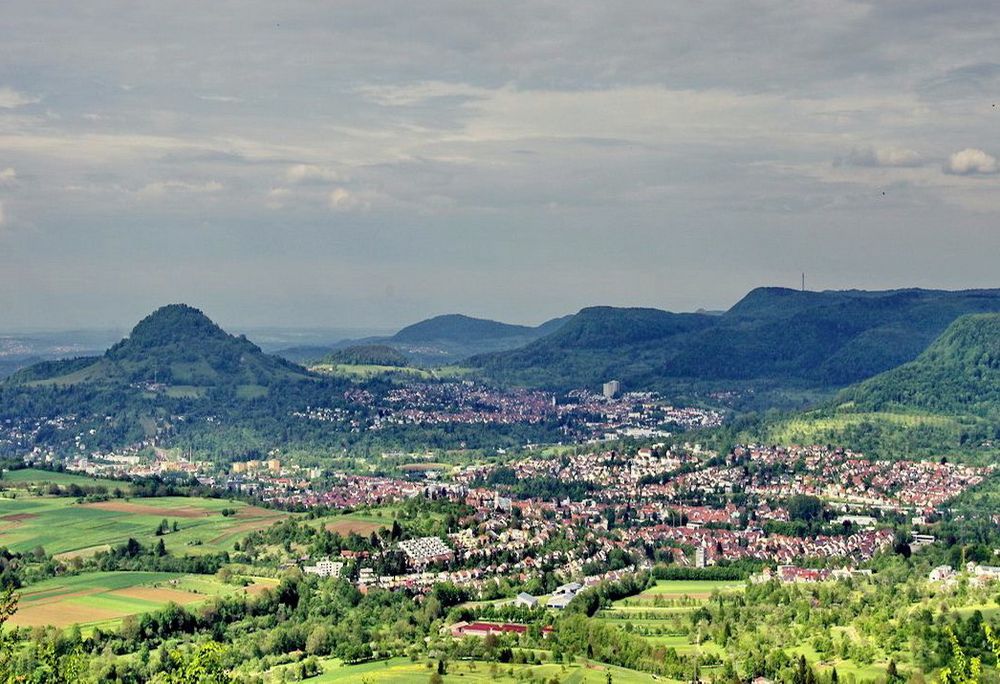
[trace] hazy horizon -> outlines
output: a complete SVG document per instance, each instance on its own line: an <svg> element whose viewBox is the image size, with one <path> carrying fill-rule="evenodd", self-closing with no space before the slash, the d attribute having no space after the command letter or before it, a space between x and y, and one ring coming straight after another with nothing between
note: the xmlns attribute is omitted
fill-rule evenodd
<svg viewBox="0 0 1000 684"><path fill-rule="evenodd" d="M533 319L523 320L499 318L488 313L478 314L460 310L438 311L419 318L405 319L390 325L378 327L371 326L355 327L334 324L322 325L316 320L310 325L285 325L265 323L249 324L217 317L209 310L192 301L162 303L140 314L130 321L102 326L86 326L16 327L0 328L0 335L62 334L79 333L93 334L100 333L127 335L140 320L162 306L169 304L185 304L200 310L229 333L246 335L266 347L268 334L272 333L276 338L285 339L296 335L301 337L303 346L315 342L339 341L391 335L408 326L436 317L455 314L516 325L535 327L557 318L574 315L584 308L601 306L654 308L677 313L712 312L725 312L753 290L759 288L782 288L794 290L801 289L783 285L761 285L748 289L734 301L717 307L699 306L683 309L670 309L665 307L645 304L608 304L604 302L596 302L539 320ZM875 290L860 288L837 288L815 289L807 286L806 292L890 291L912 289L951 291L994 289L1000 288L924 288L913 286Z"/></svg>

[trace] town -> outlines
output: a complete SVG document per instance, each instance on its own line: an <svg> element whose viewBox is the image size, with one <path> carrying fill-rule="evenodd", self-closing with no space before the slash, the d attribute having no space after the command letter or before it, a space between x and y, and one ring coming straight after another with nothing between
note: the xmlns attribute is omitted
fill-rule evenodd
<svg viewBox="0 0 1000 684"><path fill-rule="evenodd" d="M381 394L362 388L354 388L345 393L346 406L330 408L307 407L292 413L293 418L333 423L355 431L384 431L395 426L476 425L526 425L551 424L564 442L577 443L619 439L626 437L641 438L667 437L673 432L699 428L717 427L723 423L723 413L718 410L692 407L676 407L652 392L630 392L622 394L618 383L608 383L602 395L585 390L574 390L562 395L534 390L500 390L469 380L459 382L417 383L392 388Z"/></svg>
<svg viewBox="0 0 1000 684"><path fill-rule="evenodd" d="M847 576L896 541L895 521L911 521L917 531L945 511L950 500L982 482L994 469L942 462L868 460L863 454L838 448L740 445L724 456L694 443L656 444L625 453L597 448L569 450L557 455L526 455L498 463L445 466L417 471L418 476L365 475L301 467L278 458L234 463L223 473L210 463L167 457L164 451L152 465L135 455L70 460L68 468L93 475L142 476L181 471L208 486L281 508L296 510L369 511L418 498L461 505L460 528L440 536L401 541L393 548L374 549L359 555L343 547L341 556L303 560L306 572L349 576L359 587L405 588L420 593L442 580L481 591L489 583L506 578L521 584L550 572L563 579L600 577L607 573L650 568L659 562L694 569L749 561L784 581ZM392 550L402 551L409 572L379 575L364 559ZM799 572L794 564L825 558L834 570ZM928 541L927 534L913 534L913 549ZM815 508L803 514L802 500L813 502Z"/></svg>

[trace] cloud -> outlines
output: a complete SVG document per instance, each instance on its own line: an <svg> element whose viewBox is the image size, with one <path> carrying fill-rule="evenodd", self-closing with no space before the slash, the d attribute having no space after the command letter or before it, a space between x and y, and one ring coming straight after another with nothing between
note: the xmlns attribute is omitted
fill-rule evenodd
<svg viewBox="0 0 1000 684"><path fill-rule="evenodd" d="M944 167L945 173L956 175L986 175L998 173L998 160L993 156L980 149L974 148L967 148L951 154Z"/></svg>
<svg viewBox="0 0 1000 684"><path fill-rule="evenodd" d="M850 166L871 167L884 167L889 168L893 167L906 168L916 167L922 165L924 160L919 153L911 149L896 147L856 147L849 152L845 158L836 160L838 164L842 163Z"/></svg>
<svg viewBox="0 0 1000 684"><path fill-rule="evenodd" d="M336 211L346 212L357 211L364 211L371 208L371 198L368 194L364 194L349 190L342 187L337 187L329 194L328 201L330 208Z"/></svg>
<svg viewBox="0 0 1000 684"><path fill-rule="evenodd" d="M438 81L424 81L424 82L401 85L361 86L356 91L369 101L385 106L400 107L424 103L438 99L474 99L488 95L489 90L464 83L453 83Z"/></svg>
<svg viewBox="0 0 1000 684"><path fill-rule="evenodd" d="M203 183L191 183L183 181L171 180L166 181L158 181L148 184L139 190L138 194L145 198L151 198L160 197L169 193L178 192L203 194L201 193L214 193L223 189L223 185L217 181L210 181Z"/></svg>
<svg viewBox="0 0 1000 684"><path fill-rule="evenodd" d="M198 98L204 101L222 103L239 103L243 102L242 98L231 96L211 94L207 94L203 95L198 95Z"/></svg>
<svg viewBox="0 0 1000 684"><path fill-rule="evenodd" d="M16 170L12 167L7 167L0 170L0 186L7 186L15 184L17 177Z"/></svg>
<svg viewBox="0 0 1000 684"><path fill-rule="evenodd" d="M18 92L8 87L2 87L0 90L0 108L7 109L11 109L39 102L41 98L29 96Z"/></svg>
<svg viewBox="0 0 1000 684"><path fill-rule="evenodd" d="M194 16L175 0L130 8L133 31L121 31L115 3L95 2L93 11L52 13L36 0L8 0L0 30L7 57L0 72L0 169L15 167L14 190L0 185L9 234L0 252L0 308L14 324L106 314L127 299L155 299L147 281L122 294L119 286L121 261L153 273L197 251L209 276L224 259L253 276L249 263L268 263L298 308L290 315L250 276L246 288L230 288L264 311L306 322L316 317L288 282L308 282L334 262L423 284L405 292L416 300L458 310L503 306L520 321L600 302L715 308L754 283L778 280L783 270L827 270L826 286L975 286L991 282L1000 232L988 229L1000 205L991 182L942 173L950 153L974 144L986 148L1000 118L1000 63L994 47L1000 16L985 0L962 3L835 0L801 3L630 3L628 12L596 0L394 3L389 15L375 3L347 0L336 14L315 3L288 3L279 30L256 11L228 12L226 3L209 3ZM92 301L49 275L70 262L95 275ZM345 281L343 301L360 301L371 279ZM613 261L635 276L615 281L592 277ZM692 278L707 248L720 277ZM526 276L545 270L553 274L541 299ZM290 238L278 255L273 247L275 219ZM333 303L324 316L351 318L352 308ZM403 323L378 306L369 306L381 324ZM221 230L206 232L190 213ZM901 235L911 247L899 255Z"/></svg>
<svg viewBox="0 0 1000 684"><path fill-rule="evenodd" d="M947 70L944 74L927 79L917 87L917 91L923 96L929 98L951 99L966 98L985 102L984 93L995 92L1000 84L1000 64L988 62L963 65Z"/></svg>
<svg viewBox="0 0 1000 684"><path fill-rule="evenodd" d="M310 164L297 164L288 168L285 174L286 181L293 184L310 184L336 182L342 179L340 175L335 171L329 168Z"/></svg>
<svg viewBox="0 0 1000 684"><path fill-rule="evenodd" d="M267 194L265 206L270 209L282 209L285 205L285 201L289 198L292 193L289 189L279 187L277 188L272 188Z"/></svg>

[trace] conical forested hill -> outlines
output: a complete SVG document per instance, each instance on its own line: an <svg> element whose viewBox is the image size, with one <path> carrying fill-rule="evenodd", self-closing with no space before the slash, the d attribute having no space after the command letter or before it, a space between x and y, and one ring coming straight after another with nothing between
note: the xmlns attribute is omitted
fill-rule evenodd
<svg viewBox="0 0 1000 684"><path fill-rule="evenodd" d="M40 364L27 368L11 377L8 382L14 384L47 384L68 385L82 383L155 383L178 386L207 387L222 385L250 385L267 386L276 382L306 378L310 375L302 368L277 357L266 355L245 337L229 335L198 309L182 304L172 304L158 309L138 323L129 336L113 346L104 355Z"/></svg>

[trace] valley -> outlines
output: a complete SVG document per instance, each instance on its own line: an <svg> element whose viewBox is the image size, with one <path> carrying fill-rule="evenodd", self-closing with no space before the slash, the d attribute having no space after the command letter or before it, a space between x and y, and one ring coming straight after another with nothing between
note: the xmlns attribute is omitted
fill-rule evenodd
<svg viewBox="0 0 1000 684"><path fill-rule="evenodd" d="M993 406L995 314L958 315L993 305L992 293L795 294L763 291L723 314L670 314L648 310L586 310L525 342L524 353L556 342L562 350L545 367L569 371L565 381L542 375L526 386L497 379L492 353L438 365L383 339L330 351L307 368L265 353L246 339L230 336L195 309L179 305L161 308L102 356L38 364L17 372L1 385L0 582L12 592L7 624L21 658L50 658L58 670L86 652L92 676L155 679L171 668L213 659L232 681L564 681L741 680L748 677L877 683L937 672L955 659L954 643L992 664L986 625L1000 613L994 595L1000 572L992 563L1000 542ZM749 336L778 324L793 338L836 310L849 318L874 305L872 321L854 329L855 339L922 306L958 317L909 361L845 387L791 370L792 360L740 360L741 372L697 370L697 386L675 373L689 343L707 353L732 316ZM460 317L418 326L400 337L430 350L445 335L517 339L525 333ZM806 411L789 411L781 396L806 396L817 393ZM713 350L716 364L731 363L731 348ZM748 409L770 401L764 415Z"/></svg>

